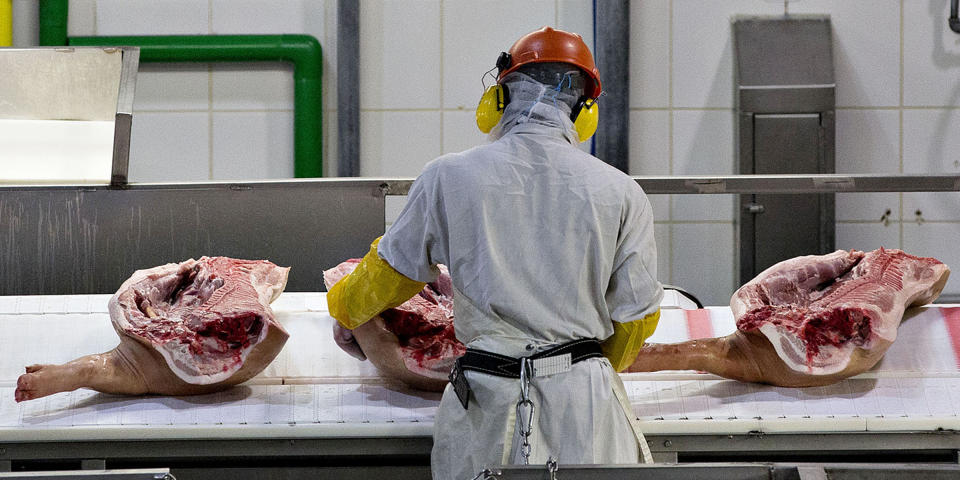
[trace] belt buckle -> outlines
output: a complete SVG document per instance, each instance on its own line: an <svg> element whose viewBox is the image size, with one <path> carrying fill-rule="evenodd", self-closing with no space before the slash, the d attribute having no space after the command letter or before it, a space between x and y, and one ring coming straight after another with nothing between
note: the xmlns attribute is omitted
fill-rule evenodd
<svg viewBox="0 0 960 480"><path fill-rule="evenodd" d="M535 377L540 377L553 375L570 371L572 366L572 357L571 353L564 353L564 354L541 358L533 359L532 362Z"/></svg>

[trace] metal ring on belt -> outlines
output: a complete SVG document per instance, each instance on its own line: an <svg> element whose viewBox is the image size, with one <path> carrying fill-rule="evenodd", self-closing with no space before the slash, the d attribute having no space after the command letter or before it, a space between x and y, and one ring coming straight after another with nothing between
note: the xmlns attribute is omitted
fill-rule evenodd
<svg viewBox="0 0 960 480"><path fill-rule="evenodd" d="M571 364L584 360L603 356L600 342L596 339L590 338L571 341L532 355L528 357L516 358L482 350L468 348L465 354L457 360L461 370L470 370L507 378L520 378L521 358L540 359L571 353Z"/></svg>

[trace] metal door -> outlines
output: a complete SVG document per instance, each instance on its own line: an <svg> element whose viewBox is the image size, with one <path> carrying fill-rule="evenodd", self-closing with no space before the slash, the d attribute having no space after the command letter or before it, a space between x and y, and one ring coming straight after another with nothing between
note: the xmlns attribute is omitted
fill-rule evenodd
<svg viewBox="0 0 960 480"><path fill-rule="evenodd" d="M754 275L782 260L803 255L828 253L833 243L833 225L832 220L833 202L832 195L810 194L765 194L745 196L747 213L755 213L753 234L754 252L753 265ZM759 174L814 174L824 170L825 130L822 124L821 113L808 114L754 115L754 159L753 172Z"/></svg>

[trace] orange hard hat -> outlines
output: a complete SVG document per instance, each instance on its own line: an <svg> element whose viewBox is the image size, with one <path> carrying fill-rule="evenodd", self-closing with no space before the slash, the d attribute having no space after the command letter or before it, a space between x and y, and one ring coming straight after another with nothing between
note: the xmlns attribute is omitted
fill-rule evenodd
<svg viewBox="0 0 960 480"><path fill-rule="evenodd" d="M586 89L585 94L591 98L597 98L601 91L601 83L599 77L599 72L590 51L579 34L554 29L547 26L525 35L515 42L509 50L509 58L500 57L506 61L498 60L498 67L501 67L498 77L498 81L502 81L505 76L524 65L532 63L559 62L573 65L584 71L593 81L593 86Z"/></svg>

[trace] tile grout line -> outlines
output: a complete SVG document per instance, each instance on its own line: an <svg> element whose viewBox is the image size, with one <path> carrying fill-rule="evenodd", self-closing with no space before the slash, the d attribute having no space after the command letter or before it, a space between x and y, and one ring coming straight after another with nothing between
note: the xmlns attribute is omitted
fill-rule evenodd
<svg viewBox="0 0 960 480"><path fill-rule="evenodd" d="M332 161L327 154L329 147L330 135L329 133L331 129L329 118L330 110L325 107L326 98L325 94L321 100L321 112L322 118L326 118L321 127L321 140L322 144L321 155L324 170L330 174L328 175L321 171L321 177L334 177L339 176L334 174L339 167L339 157L336 161L338 166L331 166ZM322 25L325 45L331 45L333 44L329 37L331 33L332 28L327 28L331 13L330 1L323 2L324 21ZM323 68L321 75L321 85L325 84L322 76L328 73L326 68ZM322 57L321 62L328 57L328 51L322 50ZM334 128L338 128L338 121L333 123L337 124Z"/></svg>
<svg viewBox="0 0 960 480"><path fill-rule="evenodd" d="M960 109L960 105L916 105L906 106L893 105L889 106L835 106L836 110L870 111L925 110L955 110ZM667 111L671 110L676 111L736 111L736 107L711 107L707 106L701 107L681 107L677 106L671 107L630 107L630 111Z"/></svg>
<svg viewBox="0 0 960 480"><path fill-rule="evenodd" d="M899 83L898 138L899 172L901 175L904 170L904 88L904 28L905 24L904 19L904 0L900 0L899 5L899 12L900 16L899 21ZM899 229L899 248L904 249L904 193L898 193L900 222L898 227Z"/></svg>
<svg viewBox="0 0 960 480"><path fill-rule="evenodd" d="M98 36L98 29L97 10L98 12L97 5L97 1L93 1L93 34L94 36ZM69 25L69 20L68 23Z"/></svg>
<svg viewBox="0 0 960 480"><path fill-rule="evenodd" d="M670 0L668 8L668 128L668 174L673 175L674 157L674 103L673 99L674 91L674 49L673 45L674 41L673 35L674 25L674 1ZM674 241L673 236L674 232L673 217L673 202L674 198L672 195L668 202L668 230L667 234L668 246L668 266L667 279L668 283L673 284L673 265Z"/></svg>
<svg viewBox="0 0 960 480"><path fill-rule="evenodd" d="M444 1L440 0L439 3L439 48L440 46L439 91L440 123L439 126L440 131L439 140L439 150L441 155L444 154L445 134L444 123L445 125L445 112L443 103L444 81L444 62L443 64L444 52Z"/></svg>
<svg viewBox="0 0 960 480"><path fill-rule="evenodd" d="M214 151L213 114L214 110L213 101L213 64L207 64L208 82L208 179L214 180ZM213 0L208 0L208 34L212 34Z"/></svg>
<svg viewBox="0 0 960 480"><path fill-rule="evenodd" d="M294 112L294 109L285 109L281 108L273 109L268 108L262 109L235 109L226 108L222 109L214 109L213 113L290 113ZM188 108L184 109L135 109L133 113L203 113L208 112L209 108L199 108L191 109Z"/></svg>

